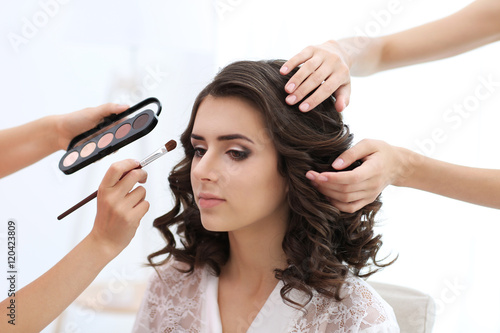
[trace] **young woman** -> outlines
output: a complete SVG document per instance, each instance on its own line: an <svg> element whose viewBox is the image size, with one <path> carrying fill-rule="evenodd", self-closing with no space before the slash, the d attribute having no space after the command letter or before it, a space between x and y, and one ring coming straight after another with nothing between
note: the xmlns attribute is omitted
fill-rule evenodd
<svg viewBox="0 0 500 333"><path fill-rule="evenodd" d="M171 211L155 220L154 224L164 236L167 246L147 258L157 272L150 282L134 328L137 332L400 332L392 310L362 278L374 273L368 266L384 266L377 261L376 256L382 242L373 232L374 218L381 204L377 201L352 214L343 213L331 205L327 198L310 185L305 173L311 169L321 172L331 169L332 159L350 147L352 136L336 111L332 99L326 100L314 110L305 114L285 103L286 92L281 89L290 77L279 74L282 61L255 62L243 61L226 66L197 97L188 127L180 137L186 156L170 173L169 182L175 197L175 205ZM176 227L181 245L171 231L170 227ZM168 255L160 260L153 260L161 255Z"/></svg>

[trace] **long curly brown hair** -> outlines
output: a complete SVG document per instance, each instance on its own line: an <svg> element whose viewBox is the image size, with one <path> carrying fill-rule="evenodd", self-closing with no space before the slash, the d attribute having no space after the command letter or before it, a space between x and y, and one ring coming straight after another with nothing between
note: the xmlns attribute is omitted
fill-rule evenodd
<svg viewBox="0 0 500 333"><path fill-rule="evenodd" d="M199 210L195 202L190 179L191 165L194 153L190 138L199 105L206 96L221 97L235 96L245 99L261 111L270 136L278 153L278 170L288 184L287 198L290 210L288 226L282 245L289 266L285 269L275 269L275 277L284 283L281 292L282 299L293 305L302 306L288 297L290 291L296 289L304 292L311 300L314 290L323 295L340 300L340 291L350 270L355 276L366 277L388 264L382 264L375 258L382 244L381 235L375 235L373 230L375 215L381 206L379 199L353 213L344 213L335 208L326 197L317 190L305 176L308 169L320 172L333 171L331 164L335 158L351 146L352 137L340 114L335 110L333 97L326 100L308 113L299 112L298 107L285 104L286 93L284 89L285 84L296 71L284 76L278 72L284 62L280 60L268 61L241 61L233 63L222 69L208 86L200 92L194 103L190 122L180 138L186 157L174 167L168 178L175 200L173 209L154 221L154 225L162 234L166 241L166 247L149 255L148 260L150 265L157 266L164 264L172 257L176 260L187 264L189 268L182 272L191 273L197 267L209 266L218 277L229 256L229 242L227 232L215 232L206 230L202 225ZM170 228L175 226L182 246L178 247L175 237ZM152 259L163 255L168 257L156 262Z"/></svg>

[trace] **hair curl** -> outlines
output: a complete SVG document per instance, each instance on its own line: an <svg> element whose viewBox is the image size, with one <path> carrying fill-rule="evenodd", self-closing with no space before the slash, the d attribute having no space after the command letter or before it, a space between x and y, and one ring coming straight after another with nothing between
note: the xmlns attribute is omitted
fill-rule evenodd
<svg viewBox="0 0 500 333"><path fill-rule="evenodd" d="M284 76L279 73L283 60L268 61L241 61L233 63L222 69L197 97L194 103L190 121L180 140L186 157L174 167L168 178L175 200L173 209L153 222L166 240L166 247L149 255L148 259L150 266L158 266L165 263L172 257L187 264L189 268L182 272L191 273L197 267L209 266L218 277L229 257L229 244L227 232L215 232L204 229L191 187L190 173L194 150L190 142L190 137L199 105L206 96L221 97L236 96L245 99L261 110L269 134L278 154L278 170L289 186L287 198L290 209L290 218L282 246L289 266L285 269L275 269L275 276L284 283L281 293L282 299L296 306L302 306L288 297L290 291L297 288L308 296L307 304L315 291L328 297L341 301L340 290L350 270L355 276L366 277L377 271L373 266L384 267L392 263L382 264L375 258L382 244L381 236L373 234L374 218L381 205L380 198L353 213L344 213L335 208L326 197L313 187L305 175L308 170L325 171L334 171L331 166L334 159L351 146L352 137L347 126L343 124L341 116L335 109L333 96L306 113L299 112L298 107L285 104L286 93L284 89L285 84L296 71ZM175 225L182 247L178 248L174 234L169 229ZM152 259L162 255L168 256L156 263Z"/></svg>

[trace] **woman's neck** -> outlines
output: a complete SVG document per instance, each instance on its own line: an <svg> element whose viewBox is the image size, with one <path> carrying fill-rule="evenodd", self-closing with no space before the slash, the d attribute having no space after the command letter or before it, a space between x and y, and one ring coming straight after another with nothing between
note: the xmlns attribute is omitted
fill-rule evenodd
<svg viewBox="0 0 500 333"><path fill-rule="evenodd" d="M282 247L282 243L286 228L286 222L280 223L267 224L265 228L253 227L229 232L230 253L228 262L222 267L221 274L223 278L228 279L236 283L243 283L251 288L252 286L256 287L267 281L267 283L276 283L274 276L274 270L277 268L284 269L286 266L286 257Z"/></svg>

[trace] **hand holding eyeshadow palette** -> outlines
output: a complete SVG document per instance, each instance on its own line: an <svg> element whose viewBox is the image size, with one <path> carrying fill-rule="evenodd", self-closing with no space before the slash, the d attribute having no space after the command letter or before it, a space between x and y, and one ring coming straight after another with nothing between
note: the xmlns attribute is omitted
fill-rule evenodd
<svg viewBox="0 0 500 333"><path fill-rule="evenodd" d="M159 100L153 97L145 100L117 115L112 115L106 118L96 127L75 137L70 143L66 152L61 159L59 163L60 170L67 174L71 174L115 151L149 133L156 126L161 109L161 104ZM150 107L157 108L155 113Z"/></svg>

